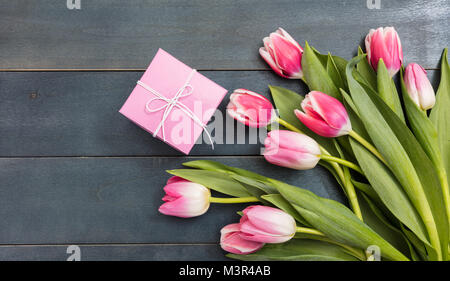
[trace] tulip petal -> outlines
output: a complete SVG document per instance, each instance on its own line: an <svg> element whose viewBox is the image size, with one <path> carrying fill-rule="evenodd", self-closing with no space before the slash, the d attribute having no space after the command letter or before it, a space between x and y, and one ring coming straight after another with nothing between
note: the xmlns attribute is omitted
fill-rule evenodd
<svg viewBox="0 0 450 281"><path fill-rule="evenodd" d="M273 59L275 56L272 43L269 37L265 37L264 39L263 37L263 42L265 49L271 57Z"/></svg>
<svg viewBox="0 0 450 281"><path fill-rule="evenodd" d="M193 217L202 215L208 210L209 206L209 201L206 201L201 198L189 198L181 197L176 200L164 203L160 206L159 210L162 214L180 217L185 218Z"/></svg>
<svg viewBox="0 0 450 281"><path fill-rule="evenodd" d="M382 59L387 68L389 73L391 77L396 74L399 70L402 64L403 60L403 54L401 42L399 37L397 33L393 27L389 27L383 28L381 27L375 30L371 29L365 39L366 51L369 62L376 71L377 69L379 60Z"/></svg>
<svg viewBox="0 0 450 281"><path fill-rule="evenodd" d="M403 58L402 48L401 43L399 37L397 33L393 27L386 27L384 30L384 34L386 47L388 52L388 53L392 55L390 56L391 60L388 64L389 67L387 67L390 72L391 78L399 70L402 64Z"/></svg>
<svg viewBox="0 0 450 281"><path fill-rule="evenodd" d="M202 185L188 181L178 177L174 177L168 180L168 184L164 188L166 195L161 199L166 202L160 206L159 211L164 214L174 216L186 218L202 215L204 213L208 210L210 203L210 191Z"/></svg>
<svg viewBox="0 0 450 281"><path fill-rule="evenodd" d="M251 223L251 225L256 225L260 232L254 232L260 234L269 233L273 235L292 236L296 231L296 224L294 218L285 212L279 209L265 206L258 206L258 205L244 212L248 219L247 221L241 222L241 233L243 230L243 223L246 224Z"/></svg>
<svg viewBox="0 0 450 281"><path fill-rule="evenodd" d="M316 119L322 120L324 121L321 115L317 113L313 107L312 102L311 104L311 99L309 94L307 94L301 103L301 106L305 113L306 114Z"/></svg>
<svg viewBox="0 0 450 281"><path fill-rule="evenodd" d="M282 148L298 152L307 153L317 155L321 154L320 148L316 141L307 135L287 130L273 130L268 133L266 140L272 144Z"/></svg>
<svg viewBox="0 0 450 281"><path fill-rule="evenodd" d="M375 31L374 29L370 29L368 34L367 35L365 39L365 44L368 62L371 63L371 42L373 34Z"/></svg>
<svg viewBox="0 0 450 281"><path fill-rule="evenodd" d="M405 69L404 80L407 91L408 94L412 100L419 108L421 107L420 103L418 90L416 85L414 71L411 64Z"/></svg>
<svg viewBox="0 0 450 281"><path fill-rule="evenodd" d="M177 182L189 182L189 181L182 178L178 176L174 176L170 178L169 178L166 184L176 183Z"/></svg>
<svg viewBox="0 0 450 281"><path fill-rule="evenodd" d="M256 227L248 221L247 222L241 223L240 224L240 231L239 235L244 239L257 242L268 243L281 243L291 239L295 230L287 235L279 234L267 233Z"/></svg>
<svg viewBox="0 0 450 281"><path fill-rule="evenodd" d="M250 241L265 243L283 243L292 239L293 235L291 236L269 236L254 234L249 234L241 232L240 231L239 236L243 239Z"/></svg>
<svg viewBox="0 0 450 281"><path fill-rule="evenodd" d="M386 48L383 35L383 30L382 28L378 28L373 34L371 40L371 44L370 48L371 52L371 63L372 65L375 70L377 69L379 60L382 58L385 64L387 65L391 60L390 56L391 57Z"/></svg>
<svg viewBox="0 0 450 281"><path fill-rule="evenodd" d="M275 165L281 166L293 169L301 170L310 169L316 166L320 158L321 151L317 143L311 138L305 135L285 130L275 130L270 132L265 140L265 145L264 156L267 161Z"/></svg>
<svg viewBox="0 0 450 281"><path fill-rule="evenodd" d="M412 63L407 66L405 70L404 79L408 94L411 98L422 110L426 110L431 108L434 106L436 99L434 90L427 76L425 69L416 63Z"/></svg>
<svg viewBox="0 0 450 281"><path fill-rule="evenodd" d="M273 33L270 35L270 39L273 45L274 53L275 55L274 60L280 69L282 70L284 74L290 77L298 75L302 72L301 64L302 54L297 45L292 43L277 33Z"/></svg>
<svg viewBox="0 0 450 281"><path fill-rule="evenodd" d="M308 94L312 107L317 114L321 116L324 121L331 127L338 130L342 133L347 134L351 129L349 118L346 110L342 103L336 99L326 94L317 91L313 91Z"/></svg>
<svg viewBox="0 0 450 281"><path fill-rule="evenodd" d="M252 241L244 239L240 236L239 232L229 234L226 239L225 238L221 244L222 249L228 252L236 254L250 254L255 252L262 248L264 245L264 243Z"/></svg>
<svg viewBox="0 0 450 281"><path fill-rule="evenodd" d="M420 89L420 93L419 97L420 103L422 109L425 110L431 109L435 105L436 99L434 92L434 90L432 86L428 80L426 80L421 82Z"/></svg>
<svg viewBox="0 0 450 281"><path fill-rule="evenodd" d="M221 234L220 243L222 248L226 251L236 254L249 254L257 251L264 246L264 243L257 242L246 240L241 238L239 234L240 224L230 224L221 229Z"/></svg>
<svg viewBox="0 0 450 281"><path fill-rule="evenodd" d="M279 166L293 169L298 170L308 170L314 168L321 159L317 155L294 153L288 150L280 148L276 150L264 150L264 158L270 163Z"/></svg>
<svg viewBox="0 0 450 281"><path fill-rule="evenodd" d="M265 126L273 122L276 115L273 106L270 101L266 98L258 94L248 90L242 89L236 89L230 97L230 102L227 107L227 111L230 116L248 126L254 127L258 127Z"/></svg>
<svg viewBox="0 0 450 281"><path fill-rule="evenodd" d="M267 62L274 72L275 72L279 75L285 78L289 78L289 77L283 74L282 70L278 67L276 63L273 59L269 52L263 47L262 46L259 50L259 52L262 58Z"/></svg>
<svg viewBox="0 0 450 281"><path fill-rule="evenodd" d="M311 130L317 134L321 136L328 137L334 137L339 136L340 130L328 126L328 124L321 120L319 120L307 115L304 113L296 109L294 112L298 119L306 126Z"/></svg>
<svg viewBox="0 0 450 281"><path fill-rule="evenodd" d="M280 26L277 31L277 33L278 33L288 40L293 44L297 46L299 50L299 51L303 53L303 49L293 37L287 32L282 28Z"/></svg>
<svg viewBox="0 0 450 281"><path fill-rule="evenodd" d="M168 196L170 195L166 195L161 199L166 202L170 202L175 200L179 197Z"/></svg>
<svg viewBox="0 0 450 281"><path fill-rule="evenodd" d="M238 223L233 223L235 224L230 224L222 228L220 232L222 236L221 236L221 242L224 237L223 236L224 235L232 232L236 232L240 231L240 224Z"/></svg>
<svg viewBox="0 0 450 281"><path fill-rule="evenodd" d="M168 196L179 197L181 196L189 198L193 198L201 196L208 196L210 192L207 188L202 185L195 183L187 181L188 182L177 182L169 184L164 187L164 190Z"/></svg>

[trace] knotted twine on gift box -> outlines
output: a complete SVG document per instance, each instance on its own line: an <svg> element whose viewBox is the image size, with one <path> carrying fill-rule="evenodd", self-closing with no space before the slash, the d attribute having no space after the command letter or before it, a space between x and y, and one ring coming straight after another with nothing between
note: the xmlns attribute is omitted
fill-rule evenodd
<svg viewBox="0 0 450 281"><path fill-rule="evenodd" d="M187 106L182 103L179 99L191 95L195 88L190 84L189 84L193 76L197 71L196 69L192 69L187 79L181 88L176 93L173 98L167 98L163 95L146 84L140 80L136 83L149 92L156 96L148 100L145 106L147 111L152 113L164 110L161 120L153 134L155 138L161 129L163 140L166 142L164 125L166 120L170 114L173 108L176 107L182 111L196 123L201 126L207 135L213 150L214 148L212 138L206 126L202 123L201 119L192 112ZM155 108L150 107L151 103L158 100L165 102L165 104L159 107ZM190 89L187 92L186 89Z"/></svg>

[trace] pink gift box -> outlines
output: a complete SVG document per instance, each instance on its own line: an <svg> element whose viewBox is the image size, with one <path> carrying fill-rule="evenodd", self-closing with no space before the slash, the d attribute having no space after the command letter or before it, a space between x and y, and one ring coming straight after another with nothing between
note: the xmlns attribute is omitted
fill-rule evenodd
<svg viewBox="0 0 450 281"><path fill-rule="evenodd" d="M205 128L207 123L228 91L175 58L164 50L159 49L149 66L119 112L145 130L182 152L188 154Z"/></svg>

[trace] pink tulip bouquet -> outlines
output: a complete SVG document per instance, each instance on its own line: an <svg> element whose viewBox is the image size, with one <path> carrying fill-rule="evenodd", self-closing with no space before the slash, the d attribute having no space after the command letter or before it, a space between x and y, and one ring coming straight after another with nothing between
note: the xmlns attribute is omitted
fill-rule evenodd
<svg viewBox="0 0 450 281"><path fill-rule="evenodd" d="M312 169L318 164L326 168L334 177L348 200L347 205L320 197L310 191L253 172L212 161L192 161L183 164L189 168L167 171L175 176L169 180L165 188L164 204L160 208L161 213L185 218L204 215L212 203L254 203L240 212L240 220L221 229L220 245L231 258L246 260L375 260L374 248L382 261L450 260L449 231L450 207L449 189L450 161L450 69L445 48L442 58L440 84L436 94L427 77L426 72L420 65L412 63L403 68L403 53L399 36L393 27L370 30L365 40L365 54L360 47L357 56L348 61L338 56L321 54L306 42L303 49L284 29L280 29L263 39L264 46L259 49L260 55L278 75L290 79L299 79L308 86L310 92L299 94L281 87L269 86L273 102L260 94L244 89L234 90L227 109L229 115L248 126L257 127L269 126L270 131L265 140L264 158L272 164L295 170ZM229 196L221 198L211 197L210 189ZM277 122L280 127L270 126Z"/></svg>

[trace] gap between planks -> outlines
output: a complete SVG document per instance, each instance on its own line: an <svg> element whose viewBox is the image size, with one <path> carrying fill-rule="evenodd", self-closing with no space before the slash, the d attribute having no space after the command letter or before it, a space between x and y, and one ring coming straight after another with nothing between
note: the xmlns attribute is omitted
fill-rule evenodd
<svg viewBox="0 0 450 281"><path fill-rule="evenodd" d="M5 247L44 247L67 246L72 245L83 246L107 247L110 246L120 246L124 247L129 246L216 246L220 243L81 243L75 242L73 243L51 244L0 244L0 248Z"/></svg>
<svg viewBox="0 0 450 281"><path fill-rule="evenodd" d="M264 157L261 155L147 155L149 156L143 155L116 155L106 156L102 155L96 156L88 156L72 155L67 156L0 156L0 159L47 159L70 158L77 158L81 159L90 158L117 158L121 159L128 158L183 158L192 158L196 159L207 158L218 158L222 159L229 158L237 158L235 157L244 158L252 158L259 159Z"/></svg>
<svg viewBox="0 0 450 281"><path fill-rule="evenodd" d="M109 68L99 69L79 68L75 68L57 69L53 68L31 69L23 69L19 68L15 69L14 68L10 69L0 69L0 72L142 72L146 70L146 68ZM249 68L235 69L229 68L231 69L196 69L199 71L273 71L268 68Z"/></svg>
<svg viewBox="0 0 450 281"><path fill-rule="evenodd" d="M81 68L59 69L47 68L37 69L22 69L19 68L15 69L0 69L0 72L142 72L146 70L146 68L121 68L113 69L115 68L107 69L108 68L102 69L93 69ZM244 68L240 69L196 69L201 72L204 71L244 71L272 71L272 69L266 68ZM440 68L425 68L425 70L429 70L433 71L440 70Z"/></svg>

